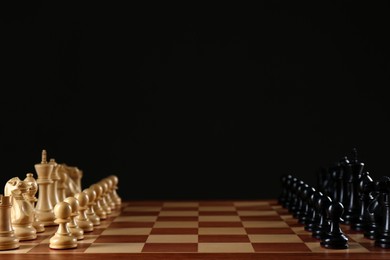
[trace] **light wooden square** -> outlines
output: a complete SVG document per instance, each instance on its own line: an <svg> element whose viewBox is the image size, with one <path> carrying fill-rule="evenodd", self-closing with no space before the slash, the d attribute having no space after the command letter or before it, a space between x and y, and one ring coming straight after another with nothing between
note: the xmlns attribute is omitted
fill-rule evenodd
<svg viewBox="0 0 390 260"><path fill-rule="evenodd" d="M144 243L95 243L93 244L92 244L86 249L84 253L141 253L144 245Z"/></svg>
<svg viewBox="0 0 390 260"><path fill-rule="evenodd" d="M303 243L302 239L300 239L297 235L289 234L275 234L277 235L272 234L268 234L264 235L260 234L255 234L253 235L248 235L249 238L252 243Z"/></svg>
<svg viewBox="0 0 390 260"><path fill-rule="evenodd" d="M209 228L199 228L199 235L246 235L246 231L244 228L238 227L211 227Z"/></svg>
<svg viewBox="0 0 390 260"><path fill-rule="evenodd" d="M113 228L109 229L107 229L101 233L103 234L101 235L149 235L151 232L152 228Z"/></svg>
<svg viewBox="0 0 390 260"><path fill-rule="evenodd" d="M198 248L198 252L203 253L230 253L228 252L235 253L250 253L254 252L254 249L250 243L199 243Z"/></svg>
<svg viewBox="0 0 390 260"><path fill-rule="evenodd" d="M154 224L154 228L197 228L198 226L198 222L194 221L159 221Z"/></svg>
<svg viewBox="0 0 390 260"><path fill-rule="evenodd" d="M349 253L365 253L370 252L369 250L358 243L354 242L349 242L349 248L347 249L328 249L321 246L320 243L314 242L307 242L309 243L305 243L309 248L312 252L325 253L344 253L342 254Z"/></svg>
<svg viewBox="0 0 390 260"><path fill-rule="evenodd" d="M279 228L290 227L285 222L281 221L243 221L242 223L244 227L249 228Z"/></svg>
<svg viewBox="0 0 390 260"><path fill-rule="evenodd" d="M198 241L198 235L185 235L181 234L179 235L149 235L149 236L146 242L149 243L197 243Z"/></svg>

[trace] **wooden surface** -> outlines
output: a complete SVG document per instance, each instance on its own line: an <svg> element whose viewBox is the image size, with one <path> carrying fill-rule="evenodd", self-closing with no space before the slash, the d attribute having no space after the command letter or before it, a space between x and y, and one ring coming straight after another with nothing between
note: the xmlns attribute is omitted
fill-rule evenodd
<svg viewBox="0 0 390 260"><path fill-rule="evenodd" d="M48 248L48 241L57 227L48 227L44 233L39 233L38 238L34 240L22 242L20 249L7 251L0 251L0 260L18 259L69 259L128 259L282 259L390 259L390 250L375 247L373 241L365 238L360 233L350 230L348 226L341 226L349 238L350 248L345 250L334 250L322 248L317 240L298 223L287 211L277 204L275 200L258 200L254 201L128 201L124 203L121 209L112 213L109 218L91 232L85 233L85 239L78 242L77 249L55 250Z"/></svg>

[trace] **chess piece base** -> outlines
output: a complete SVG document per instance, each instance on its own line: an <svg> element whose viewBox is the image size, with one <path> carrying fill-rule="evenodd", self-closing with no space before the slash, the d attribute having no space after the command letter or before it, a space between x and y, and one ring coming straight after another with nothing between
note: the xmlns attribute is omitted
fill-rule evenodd
<svg viewBox="0 0 390 260"><path fill-rule="evenodd" d="M50 240L50 242L49 247L52 249L68 249L77 248L77 239L73 236L72 235L68 236L64 235L60 235L56 234Z"/></svg>
<svg viewBox="0 0 390 260"><path fill-rule="evenodd" d="M19 240L17 237L13 236L5 236L3 235L8 235L10 234L0 233L0 251L4 250L8 250L17 249L20 247Z"/></svg>

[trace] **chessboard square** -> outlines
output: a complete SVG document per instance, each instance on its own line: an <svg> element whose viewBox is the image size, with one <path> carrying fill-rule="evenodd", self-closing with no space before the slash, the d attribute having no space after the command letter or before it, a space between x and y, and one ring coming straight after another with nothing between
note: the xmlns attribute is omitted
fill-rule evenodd
<svg viewBox="0 0 390 260"><path fill-rule="evenodd" d="M198 251L198 244L196 243L146 243L143 248L141 252L170 252L174 253L185 252L189 252L194 253Z"/></svg>
<svg viewBox="0 0 390 260"><path fill-rule="evenodd" d="M94 243L88 248L87 249L84 253L138 253L142 252L142 249L144 245L144 243Z"/></svg>
<svg viewBox="0 0 390 260"><path fill-rule="evenodd" d="M203 253L252 253L254 252L254 248L253 248L251 243L199 243L199 247L198 252Z"/></svg>
<svg viewBox="0 0 390 260"><path fill-rule="evenodd" d="M269 216L240 216L241 221L282 221L282 218L280 216L276 215L271 215Z"/></svg>
<svg viewBox="0 0 390 260"><path fill-rule="evenodd" d="M32 243L32 244L41 243L43 240L47 240L45 239L49 238L54 235L54 233L50 235L40 235L38 234L36 239L23 241L21 241L19 242L27 244Z"/></svg>
<svg viewBox="0 0 390 260"><path fill-rule="evenodd" d="M198 207L164 207L159 211L198 211Z"/></svg>
<svg viewBox="0 0 390 260"><path fill-rule="evenodd" d="M120 216L114 219L113 222L155 222L157 220L157 216Z"/></svg>
<svg viewBox="0 0 390 260"><path fill-rule="evenodd" d="M100 225L99 228L94 227L93 231L91 232L86 233L89 235L99 235L105 230L107 229L105 228L100 228Z"/></svg>
<svg viewBox="0 0 390 260"><path fill-rule="evenodd" d="M278 214L274 211L237 211L238 215L241 216L271 216L276 215Z"/></svg>
<svg viewBox="0 0 390 260"><path fill-rule="evenodd" d="M266 227L273 228L280 228L289 227L285 222L281 221L243 221L243 226L246 228L268 228Z"/></svg>
<svg viewBox="0 0 390 260"><path fill-rule="evenodd" d="M214 228L199 228L199 235L246 235L246 231L244 228L236 227L216 227Z"/></svg>
<svg viewBox="0 0 390 260"><path fill-rule="evenodd" d="M145 243L148 237L148 235L102 235L97 238L94 243Z"/></svg>
<svg viewBox="0 0 390 260"><path fill-rule="evenodd" d="M160 212L161 211L130 211L126 212L122 212L121 214L122 218L124 216L158 216Z"/></svg>
<svg viewBox="0 0 390 260"><path fill-rule="evenodd" d="M251 206L249 207L260 206L268 206L270 205L269 202L265 201L236 201L238 202L234 202L234 206L239 207L247 207Z"/></svg>
<svg viewBox="0 0 390 260"><path fill-rule="evenodd" d="M198 216L198 211L161 211L159 215L160 216Z"/></svg>
<svg viewBox="0 0 390 260"><path fill-rule="evenodd" d="M199 211L234 211L235 213L236 209L234 206L200 206L199 209Z"/></svg>
<svg viewBox="0 0 390 260"><path fill-rule="evenodd" d="M162 221L160 222L156 222L154 226L154 228L197 228L198 226L198 222L194 221L176 221L178 222L172 221Z"/></svg>
<svg viewBox="0 0 390 260"><path fill-rule="evenodd" d="M237 206L236 209L238 211L261 211L266 210L270 211L274 209L271 206L267 205L260 205L258 206Z"/></svg>
<svg viewBox="0 0 390 260"><path fill-rule="evenodd" d="M140 222L134 221L136 222L112 222L109 226L109 228L126 228L143 227L153 227L154 223L155 222Z"/></svg>
<svg viewBox="0 0 390 260"><path fill-rule="evenodd" d="M225 206L229 207L230 206L234 206L234 203L231 201L213 201L209 200L211 201L200 201L199 204L200 207L206 206L211 207L211 206L216 207L221 207Z"/></svg>
<svg viewBox="0 0 390 260"><path fill-rule="evenodd" d="M296 222L299 221L291 215L280 215L280 219L281 217L282 219L288 221L286 220Z"/></svg>
<svg viewBox="0 0 390 260"><path fill-rule="evenodd" d="M201 243L226 243L230 242L230 243L234 242L235 243L239 242L243 243L246 242L250 242L248 236L246 235L233 235L229 234L231 235L199 235L198 240Z"/></svg>
<svg viewBox="0 0 390 260"><path fill-rule="evenodd" d="M286 224L287 224L291 227L304 227L304 225L300 223L295 219L291 219L293 220L285 220Z"/></svg>
<svg viewBox="0 0 390 260"><path fill-rule="evenodd" d="M181 234L179 235L149 235L148 239L147 239L146 243L197 243L198 241L198 235L185 235Z"/></svg>
<svg viewBox="0 0 390 260"><path fill-rule="evenodd" d="M293 230L296 234L311 234L310 232L304 229L304 226L299 226L297 227L290 227L292 231Z"/></svg>
<svg viewBox="0 0 390 260"><path fill-rule="evenodd" d="M311 233L307 233L309 234L298 234L298 236L303 240L301 241L308 242L315 242L319 243L320 241L320 240L314 237L313 237Z"/></svg>
<svg viewBox="0 0 390 260"><path fill-rule="evenodd" d="M94 230L97 229L103 229L103 230L109 227L112 222L113 221L110 221L102 220L99 226L95 226L94 229Z"/></svg>
<svg viewBox="0 0 390 260"><path fill-rule="evenodd" d="M20 244L19 248L10 250L0 250L0 255L3 254L22 254L27 253L36 246L39 244L37 243L28 243L20 242Z"/></svg>
<svg viewBox="0 0 390 260"><path fill-rule="evenodd" d="M128 203L127 204L125 208L137 206L141 206L142 207L146 206L155 207L162 207L163 203L162 201L132 201Z"/></svg>
<svg viewBox="0 0 390 260"><path fill-rule="evenodd" d="M199 227L243 227L242 223L240 222L234 222L236 221L231 222L227 221L223 221L219 222L212 221L210 222L199 222Z"/></svg>
<svg viewBox="0 0 390 260"><path fill-rule="evenodd" d="M165 202L163 205L164 209L166 207L198 207L199 205L199 203L197 202L184 201L182 202Z"/></svg>
<svg viewBox="0 0 390 260"><path fill-rule="evenodd" d="M123 210L125 212L131 212L135 211L144 212L160 212L162 208L163 207L149 206L131 206L133 207L128 207Z"/></svg>
<svg viewBox="0 0 390 260"><path fill-rule="evenodd" d="M319 253L324 253L322 252L331 253L362 253L369 252L371 251L358 243L354 242L349 242L349 248L345 249L331 249L321 246L319 242L309 242L305 244L310 248L310 249L312 252Z"/></svg>
<svg viewBox="0 0 390 260"><path fill-rule="evenodd" d="M198 234L198 228L153 228L151 232L151 234Z"/></svg>
<svg viewBox="0 0 390 260"><path fill-rule="evenodd" d="M295 234L294 231L289 228L270 228L266 227L268 228L245 228L248 235L249 234Z"/></svg>
<svg viewBox="0 0 390 260"><path fill-rule="evenodd" d="M177 222L186 221L198 221L198 216L159 216L156 221L179 221Z"/></svg>
<svg viewBox="0 0 390 260"><path fill-rule="evenodd" d="M303 242L297 235L293 234L248 234L249 238L252 243L301 243Z"/></svg>
<svg viewBox="0 0 390 260"><path fill-rule="evenodd" d="M95 241L99 236L97 235L89 235L89 233L84 233L84 238L83 240L79 240L78 243L94 243Z"/></svg>
<svg viewBox="0 0 390 260"><path fill-rule="evenodd" d="M310 252L311 250L303 243L251 243L254 248L255 252L274 252L278 253L283 252Z"/></svg>
<svg viewBox="0 0 390 260"><path fill-rule="evenodd" d="M237 212L235 211L200 211L199 214L199 216L237 216Z"/></svg>
<svg viewBox="0 0 390 260"><path fill-rule="evenodd" d="M358 243L365 248L370 252L383 253L389 253L389 249L388 248L384 248L375 245L375 240L370 240L370 242L366 242Z"/></svg>
<svg viewBox="0 0 390 260"><path fill-rule="evenodd" d="M102 235L149 235L152 229L153 228L114 228L110 229L106 229L106 230L102 232Z"/></svg>
<svg viewBox="0 0 390 260"><path fill-rule="evenodd" d="M353 242L364 243L370 243L374 241L367 238L363 236L365 235L361 233L362 234L348 234L347 236L349 239L355 241Z"/></svg>
<svg viewBox="0 0 390 260"><path fill-rule="evenodd" d="M221 221L225 222L234 221L241 221L239 216L199 216L199 221L205 222L214 221L220 222Z"/></svg>

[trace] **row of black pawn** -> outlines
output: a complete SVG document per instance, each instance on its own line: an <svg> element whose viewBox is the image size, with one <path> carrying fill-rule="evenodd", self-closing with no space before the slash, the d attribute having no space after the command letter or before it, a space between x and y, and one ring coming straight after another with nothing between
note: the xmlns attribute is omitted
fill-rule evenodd
<svg viewBox="0 0 390 260"><path fill-rule="evenodd" d="M312 232L312 236L320 240L321 246L331 249L345 249L349 247L348 239L340 227L340 223L342 223L342 216L344 209L342 203L334 201L328 196L325 195L311 186L291 175L282 176L282 192L279 198L278 202L285 208L297 219L299 223L303 224L306 231Z"/></svg>

